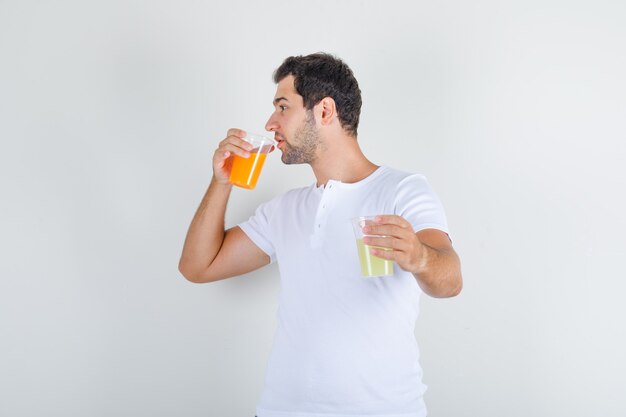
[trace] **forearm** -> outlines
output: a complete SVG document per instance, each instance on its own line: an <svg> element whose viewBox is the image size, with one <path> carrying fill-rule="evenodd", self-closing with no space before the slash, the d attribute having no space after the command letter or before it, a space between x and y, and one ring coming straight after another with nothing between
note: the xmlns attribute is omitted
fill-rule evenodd
<svg viewBox="0 0 626 417"><path fill-rule="evenodd" d="M224 240L225 232L225 211L232 187L230 184L220 184L213 178L193 218L187 234L179 264L179 270L187 279L192 280L208 269L218 253Z"/></svg>
<svg viewBox="0 0 626 417"><path fill-rule="evenodd" d="M460 264L460 260L454 249L450 248L442 249L437 249L424 244L421 261L417 271L413 273L423 291L433 297L442 298L453 297L459 294L462 288L462 280Z"/></svg>

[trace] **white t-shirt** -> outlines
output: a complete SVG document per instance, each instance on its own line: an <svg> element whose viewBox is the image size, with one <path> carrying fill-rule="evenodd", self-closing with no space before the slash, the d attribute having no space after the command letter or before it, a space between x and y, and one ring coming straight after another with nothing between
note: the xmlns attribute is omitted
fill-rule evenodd
<svg viewBox="0 0 626 417"><path fill-rule="evenodd" d="M289 191L260 206L252 217L239 226L254 243L278 263L281 279L276 334L267 369L265 387L256 411L258 417L350 417L366 415L370 417L424 417L426 410L422 397L426 387L422 382L422 371L418 362L419 352L414 333L421 291L413 275L394 265L394 275L385 277L362 277L351 219L362 215L397 214L408 220L416 231L432 227L448 233L446 218L441 204L423 176L405 173L386 167L382 167L360 182L349 184L331 180L324 187L310 186Z"/></svg>

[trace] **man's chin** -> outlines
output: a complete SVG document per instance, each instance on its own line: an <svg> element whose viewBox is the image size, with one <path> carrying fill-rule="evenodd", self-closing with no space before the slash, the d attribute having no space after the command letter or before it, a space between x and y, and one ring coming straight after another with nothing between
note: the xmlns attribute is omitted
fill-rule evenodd
<svg viewBox="0 0 626 417"><path fill-rule="evenodd" d="M287 153L283 152L281 156L281 160L284 164L289 165L298 164L302 164L303 162L298 160L294 160L294 159L289 157L291 156Z"/></svg>
<svg viewBox="0 0 626 417"><path fill-rule="evenodd" d="M289 165L295 164L297 162L295 162L287 157L286 157L284 153L283 154L281 157L281 160L284 164Z"/></svg>

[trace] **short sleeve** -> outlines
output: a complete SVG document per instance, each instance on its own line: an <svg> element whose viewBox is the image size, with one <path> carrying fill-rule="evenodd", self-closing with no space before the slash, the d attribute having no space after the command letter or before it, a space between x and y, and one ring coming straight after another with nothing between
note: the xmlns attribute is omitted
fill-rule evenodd
<svg viewBox="0 0 626 417"><path fill-rule="evenodd" d="M276 211L276 208L278 204L278 197L268 202L261 204L256 210L254 214L247 221L243 222L238 225L253 242L256 245L269 256L273 263L276 259L275 248L273 242L272 223L272 219Z"/></svg>
<svg viewBox="0 0 626 417"><path fill-rule="evenodd" d="M415 232L426 229L431 228L437 229L449 234L447 222L443 206L438 197L431 188L427 180L423 175L414 174L408 176L398 183L395 196L394 207L395 214L399 215L403 217L412 224Z"/></svg>

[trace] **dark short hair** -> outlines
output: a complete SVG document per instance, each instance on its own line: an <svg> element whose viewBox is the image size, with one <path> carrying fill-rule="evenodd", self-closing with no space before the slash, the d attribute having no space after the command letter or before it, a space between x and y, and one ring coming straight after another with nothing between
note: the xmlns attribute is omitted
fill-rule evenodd
<svg viewBox="0 0 626 417"><path fill-rule="evenodd" d="M294 85L296 90L303 98L305 109L310 110L324 98L329 97L335 101L338 117L342 128L356 138L362 101L360 89L351 69L342 60L329 54L321 52L304 56L290 56L275 70L273 78L275 83L279 83L283 79L290 75L294 75Z"/></svg>

